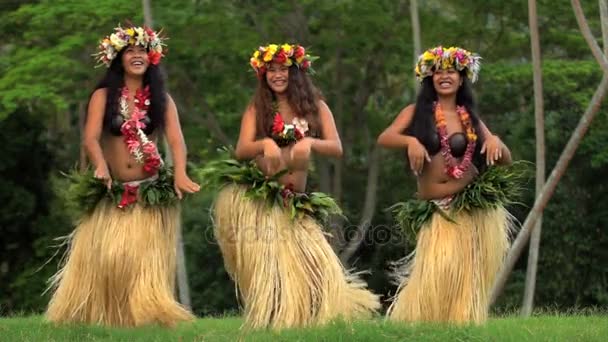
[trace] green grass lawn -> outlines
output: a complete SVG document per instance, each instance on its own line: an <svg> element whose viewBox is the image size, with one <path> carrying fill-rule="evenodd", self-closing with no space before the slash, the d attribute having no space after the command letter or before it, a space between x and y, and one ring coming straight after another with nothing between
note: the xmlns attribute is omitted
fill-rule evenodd
<svg viewBox="0 0 608 342"><path fill-rule="evenodd" d="M46 322L39 316L7 318L0 318L0 341L169 341L280 341L447 341L608 341L608 315L549 315L537 316L525 319L517 317L494 318L482 326L454 326L431 324L422 324L414 325L389 323L379 319L351 323L335 322L325 326L316 328L284 330L280 332L263 331L247 332L240 330L241 318L203 318L189 324L183 324L174 329L167 329L155 326L133 329L113 329L96 326L73 325L69 326L55 326Z"/></svg>

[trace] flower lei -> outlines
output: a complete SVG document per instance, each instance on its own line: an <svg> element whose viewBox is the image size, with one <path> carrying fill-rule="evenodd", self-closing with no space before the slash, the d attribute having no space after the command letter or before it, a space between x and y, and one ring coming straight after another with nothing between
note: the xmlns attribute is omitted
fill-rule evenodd
<svg viewBox="0 0 608 342"><path fill-rule="evenodd" d="M128 89L126 86L121 89L121 96L119 100L120 113L124 119L121 129L125 142L130 152L134 157L138 163L143 164L144 171L150 174L154 174L159 170L162 165L162 160L154 142L150 141L143 131L147 125L142 120L147 115L147 111L150 104L150 90L148 85L143 90L139 89L136 92L133 111L129 115L128 98Z"/></svg>
<svg viewBox="0 0 608 342"><path fill-rule="evenodd" d="M114 33L102 39L98 47L98 53L94 54L99 64L98 65L104 64L107 67L109 67L120 51L128 45L140 45L148 50L148 54L149 62L154 65L158 64L163 56L163 47L165 38L160 38L160 32L156 32L148 27L136 27L122 28L120 25L114 29Z"/></svg>
<svg viewBox="0 0 608 342"><path fill-rule="evenodd" d="M277 111L274 116L272 130L272 137L277 143L278 147L284 147L296 142L305 137L305 136L309 129L307 120L303 118L296 117L292 120L292 124L285 124L285 123L280 113Z"/></svg>
<svg viewBox="0 0 608 342"><path fill-rule="evenodd" d="M459 71L465 70L466 68L468 78L474 83L477 80L480 69L480 62L481 58L479 55L458 47L443 48L442 46L437 46L426 51L419 56L415 69L416 76L420 82L425 78L433 75L434 70L453 68Z"/></svg>
<svg viewBox="0 0 608 342"><path fill-rule="evenodd" d="M457 106L456 110L462 124L465 128L466 133L467 145L465 153L461 161L458 163L452 155L448 139L446 120L440 104L436 102L434 111L436 126L440 137L441 153L446 163L445 168L445 173L453 178L461 179L472 163L473 156L476 145L477 137L469 114L463 106Z"/></svg>
<svg viewBox="0 0 608 342"><path fill-rule="evenodd" d="M273 62L288 66L295 65L302 70L312 73L314 72L311 67L311 63L318 58L307 54L305 48L300 45L294 44L285 44L281 45L273 44L266 46L261 46L255 51L250 59L250 65L255 70L258 77L264 75L269 64Z"/></svg>

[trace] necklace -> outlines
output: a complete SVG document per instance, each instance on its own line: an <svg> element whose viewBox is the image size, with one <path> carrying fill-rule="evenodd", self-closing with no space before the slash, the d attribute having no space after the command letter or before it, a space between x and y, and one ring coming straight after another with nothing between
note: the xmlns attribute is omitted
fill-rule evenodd
<svg viewBox="0 0 608 342"><path fill-rule="evenodd" d="M441 153L445 161L445 170L446 174L453 178L458 179L462 178L464 174L468 169L472 163L473 156L476 145L477 136L469 114L464 106L457 106L456 111L466 132L467 145L465 153L461 161L459 163L452 155L448 139L446 120L441 105L437 102L435 102L434 107L435 122L440 137Z"/></svg>
<svg viewBox="0 0 608 342"><path fill-rule="evenodd" d="M149 140L143 130L147 125L141 120L146 117L148 108L150 104L150 91L147 85L143 90L139 89L136 92L133 111L129 113L128 98L129 91L126 86L121 89L121 95L119 102L120 113L123 117L124 121L121 127L121 131L128 149L138 163L143 164L144 171L150 174L156 173L162 165L162 160L155 143Z"/></svg>

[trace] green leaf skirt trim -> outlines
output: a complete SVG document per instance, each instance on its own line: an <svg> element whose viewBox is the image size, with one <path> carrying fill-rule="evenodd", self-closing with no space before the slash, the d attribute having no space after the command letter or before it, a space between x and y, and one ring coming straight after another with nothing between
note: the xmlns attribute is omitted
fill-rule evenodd
<svg viewBox="0 0 608 342"><path fill-rule="evenodd" d="M212 188L219 189L227 184L239 184L247 187L246 195L250 198L267 201L269 205L279 205L289 211L292 218L300 218L304 215L308 215L323 223L331 215L342 215L342 211L333 198L323 192L314 192L308 193L296 192L279 183L279 178L287 172L286 169L270 177L266 176L257 166L254 161L239 161L233 158L227 158L210 161L196 171L196 175L204 188Z"/></svg>
<svg viewBox="0 0 608 342"><path fill-rule="evenodd" d="M102 199L107 198L117 205L119 204L125 189L124 184L113 180L111 189L107 189L106 185L101 180L94 178L92 169L83 172L75 170L72 171L64 174L67 178L68 182L67 186L61 186L58 190L59 194L63 199L67 209L71 216L75 219L79 219L83 216L91 213ZM139 186L137 193L137 203L146 206L169 206L177 203L177 196L174 190L173 174L169 168L161 168L156 179L142 182ZM128 206L123 209L128 210Z"/></svg>
<svg viewBox="0 0 608 342"><path fill-rule="evenodd" d="M386 209L393 212L396 221L402 229L416 234L431 218L434 213L438 213L448 220L452 220L452 215L461 211L469 212L476 210L485 210L515 204L521 204L518 200L521 196L527 182L531 176L531 163L524 161L518 161L508 166L494 166L489 168L463 189L460 193L456 194L450 205L450 209L446 211L442 210L434 202L415 199L397 203Z"/></svg>

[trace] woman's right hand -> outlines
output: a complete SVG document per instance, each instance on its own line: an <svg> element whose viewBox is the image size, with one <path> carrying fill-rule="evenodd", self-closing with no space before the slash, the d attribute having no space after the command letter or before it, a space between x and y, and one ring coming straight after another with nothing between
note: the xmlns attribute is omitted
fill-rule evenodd
<svg viewBox="0 0 608 342"><path fill-rule="evenodd" d="M425 160L430 163L431 159L425 147L419 142L417 138L411 137L410 141L408 142L407 149L408 158L410 167L413 173L417 176L421 175L424 165Z"/></svg>
<svg viewBox="0 0 608 342"><path fill-rule="evenodd" d="M279 169L281 164L281 150L274 140L268 138L264 140L264 146L263 155L265 160L268 166L268 172L272 175L280 171Z"/></svg>
<svg viewBox="0 0 608 342"><path fill-rule="evenodd" d="M94 176L95 178L100 180L103 181L106 185L108 189L110 189L112 184L112 179L109 172L108 168L106 164L102 164L104 165L100 165L95 169Z"/></svg>

